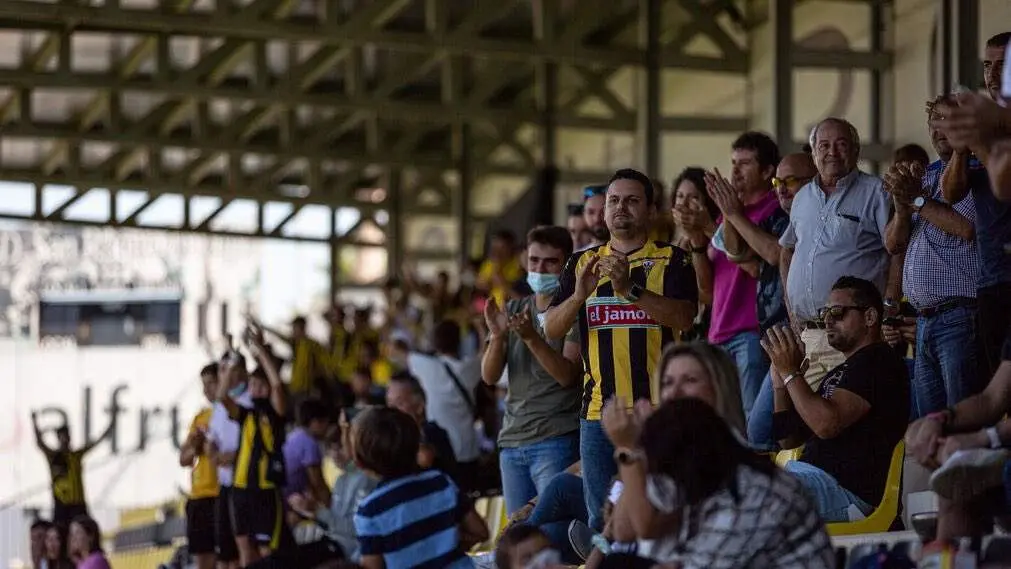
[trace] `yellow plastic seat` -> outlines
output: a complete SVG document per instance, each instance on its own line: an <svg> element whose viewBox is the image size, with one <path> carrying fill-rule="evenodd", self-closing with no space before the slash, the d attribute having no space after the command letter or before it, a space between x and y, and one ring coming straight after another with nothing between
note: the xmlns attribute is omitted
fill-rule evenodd
<svg viewBox="0 0 1011 569"><path fill-rule="evenodd" d="M795 448L780 451L775 458L775 463L779 468L784 468L788 462L798 460L803 450L803 445Z"/></svg>
<svg viewBox="0 0 1011 569"><path fill-rule="evenodd" d="M829 536L842 536L862 534L881 533L889 531L898 515L899 505L901 498L901 488L902 474L905 455L904 442L900 441L894 449L881 502L869 516L862 520L853 522L830 523L826 525Z"/></svg>
<svg viewBox="0 0 1011 569"><path fill-rule="evenodd" d="M501 532L504 528L507 520L505 504L503 496L494 496L492 497L483 497L476 500L474 505L476 512L480 515L487 525L489 532L489 539L485 542L475 545L471 550L472 553L482 553L489 552L493 550Z"/></svg>

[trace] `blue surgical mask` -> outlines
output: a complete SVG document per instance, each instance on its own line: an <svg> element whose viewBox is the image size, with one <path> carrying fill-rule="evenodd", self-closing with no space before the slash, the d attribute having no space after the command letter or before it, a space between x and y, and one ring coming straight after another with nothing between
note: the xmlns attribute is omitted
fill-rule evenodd
<svg viewBox="0 0 1011 569"><path fill-rule="evenodd" d="M543 273L529 272L527 275L527 283L535 294L553 294L559 287L559 275Z"/></svg>
<svg viewBox="0 0 1011 569"><path fill-rule="evenodd" d="M230 397L234 399L240 397L246 390L247 384L243 383L239 385L230 389L228 393Z"/></svg>

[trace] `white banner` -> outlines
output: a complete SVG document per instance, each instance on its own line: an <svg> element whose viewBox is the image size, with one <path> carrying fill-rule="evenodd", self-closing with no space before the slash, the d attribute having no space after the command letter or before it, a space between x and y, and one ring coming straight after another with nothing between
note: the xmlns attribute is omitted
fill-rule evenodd
<svg viewBox="0 0 1011 569"><path fill-rule="evenodd" d="M0 461L10 466L0 469L0 504L49 508L51 504L48 463L35 444L30 412L37 411L46 442L52 446L56 444L54 429L67 422L74 448L102 435L113 424L112 430L85 459L85 485L89 506L97 510L148 506L179 496L180 491L188 489L188 472L178 465L178 447L194 414L205 404L198 373L208 360L200 350L171 348L138 349L134 348L43 349L20 342L0 341L0 400L10 402L0 417Z"/></svg>

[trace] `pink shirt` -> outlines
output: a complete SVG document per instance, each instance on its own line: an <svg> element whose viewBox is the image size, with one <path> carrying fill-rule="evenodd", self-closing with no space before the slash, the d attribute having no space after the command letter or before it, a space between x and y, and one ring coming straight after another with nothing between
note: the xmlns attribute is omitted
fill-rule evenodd
<svg viewBox="0 0 1011 569"><path fill-rule="evenodd" d="M719 344L727 341L739 333L760 330L757 312L757 301L758 281L749 275L728 259L725 253L710 246L708 254L712 265L714 283L713 304L709 333L709 343ZM761 200L744 208L744 214L752 223L757 224L774 213L779 206L775 193L770 191ZM716 223L723 222L722 217Z"/></svg>
<svg viewBox="0 0 1011 569"><path fill-rule="evenodd" d="M95 551L77 565L76 569L112 569L104 555L101 551Z"/></svg>

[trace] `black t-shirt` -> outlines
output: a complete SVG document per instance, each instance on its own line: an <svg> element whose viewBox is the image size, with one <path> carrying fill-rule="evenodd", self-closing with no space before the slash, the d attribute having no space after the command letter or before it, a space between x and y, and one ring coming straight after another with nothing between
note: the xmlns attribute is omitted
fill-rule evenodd
<svg viewBox="0 0 1011 569"><path fill-rule="evenodd" d="M777 438L784 438L790 435L801 435L807 438L800 460L822 469L831 475L844 487L872 506L876 506L881 501L894 447L903 437L908 423L910 399L910 388L907 367L901 357L886 343L877 343L864 347L826 375L819 388L819 395L830 400L836 389L844 389L861 397L871 405L866 415L834 438L822 439L815 437L794 409L774 414L774 425Z"/></svg>
<svg viewBox="0 0 1011 569"><path fill-rule="evenodd" d="M447 432L440 426L434 422L428 420L422 427L422 442L431 446L435 453L433 468L443 472L456 482L458 474L457 461Z"/></svg>

